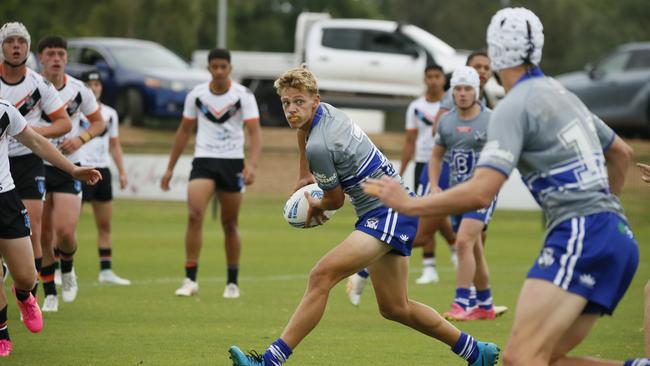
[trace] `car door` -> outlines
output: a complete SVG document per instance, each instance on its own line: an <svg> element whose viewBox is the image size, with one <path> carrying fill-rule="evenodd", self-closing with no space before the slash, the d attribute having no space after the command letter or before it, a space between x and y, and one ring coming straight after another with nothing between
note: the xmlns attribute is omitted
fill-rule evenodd
<svg viewBox="0 0 650 366"><path fill-rule="evenodd" d="M360 29L335 27L314 28L310 34L305 58L309 67L319 80L319 85L322 89L355 90L354 84L360 82L359 67L359 57L363 35Z"/></svg>
<svg viewBox="0 0 650 366"><path fill-rule="evenodd" d="M631 57L631 52L627 51L613 53L598 63L590 73L590 84L579 94L582 101L597 115L606 120L614 117L620 113L620 109L628 102L621 93L621 81L625 79L625 69Z"/></svg>
<svg viewBox="0 0 650 366"><path fill-rule="evenodd" d="M378 30L365 30L363 42L364 59L361 63L361 73L367 82L404 87L414 87L421 91L422 89L423 72L426 65L426 53L420 49L414 42L399 32L390 32Z"/></svg>
<svg viewBox="0 0 650 366"><path fill-rule="evenodd" d="M118 89L114 69L109 64L111 61L99 48L84 44L70 45L69 50L74 57L67 67L70 71L79 73L94 67L99 71L103 86L102 97L102 101L107 104L114 105L117 95Z"/></svg>

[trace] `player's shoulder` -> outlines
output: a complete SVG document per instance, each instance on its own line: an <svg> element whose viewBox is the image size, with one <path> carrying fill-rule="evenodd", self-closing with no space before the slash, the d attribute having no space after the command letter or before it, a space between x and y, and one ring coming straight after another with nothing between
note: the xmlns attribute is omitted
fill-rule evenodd
<svg viewBox="0 0 650 366"><path fill-rule="evenodd" d="M42 75L33 70L29 68L27 68L25 76L25 81L32 84L36 85L39 87L53 87L53 85Z"/></svg>
<svg viewBox="0 0 650 366"><path fill-rule="evenodd" d="M198 95L206 93L210 93L209 86L210 81L208 81L198 84L192 88L188 94L194 95Z"/></svg>
<svg viewBox="0 0 650 366"><path fill-rule="evenodd" d="M65 74L66 78L66 84L67 84L79 90L84 90L89 88L80 80L68 74Z"/></svg>
<svg viewBox="0 0 650 366"><path fill-rule="evenodd" d="M101 107L102 111L106 111L104 112L109 115L113 115L117 116L117 113L115 109L107 104L101 103Z"/></svg>
<svg viewBox="0 0 650 366"><path fill-rule="evenodd" d="M231 91L240 95L254 96L254 93L247 87L235 81L231 81L231 85L230 87Z"/></svg>

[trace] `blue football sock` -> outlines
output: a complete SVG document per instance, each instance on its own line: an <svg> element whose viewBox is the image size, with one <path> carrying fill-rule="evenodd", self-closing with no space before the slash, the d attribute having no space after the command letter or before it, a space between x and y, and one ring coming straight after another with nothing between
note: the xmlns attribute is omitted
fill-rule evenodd
<svg viewBox="0 0 650 366"><path fill-rule="evenodd" d="M460 337L456 344L452 347L452 351L459 356L467 361L471 364L477 360L479 356L479 351L476 340L468 334L461 332Z"/></svg>
<svg viewBox="0 0 650 366"><path fill-rule="evenodd" d="M624 364L624 366L646 366L650 365L650 358L641 358L637 359L633 359L627 360Z"/></svg>
<svg viewBox="0 0 650 366"><path fill-rule="evenodd" d="M266 351L263 356L265 366L280 366L286 362L289 357L292 353L291 349L280 337L274 342L272 343Z"/></svg>
<svg viewBox="0 0 650 366"><path fill-rule="evenodd" d="M363 269L357 273L360 276L364 278L368 278L369 276L369 272L367 268L365 268Z"/></svg>
<svg viewBox="0 0 650 366"><path fill-rule="evenodd" d="M492 308L493 304L493 298L492 300L491 290L488 288L484 290L477 290L476 297L477 302L478 306L482 309L488 310Z"/></svg>
<svg viewBox="0 0 650 366"><path fill-rule="evenodd" d="M457 288L456 291L456 295L454 301L457 304L466 310L470 307L470 289L466 288Z"/></svg>

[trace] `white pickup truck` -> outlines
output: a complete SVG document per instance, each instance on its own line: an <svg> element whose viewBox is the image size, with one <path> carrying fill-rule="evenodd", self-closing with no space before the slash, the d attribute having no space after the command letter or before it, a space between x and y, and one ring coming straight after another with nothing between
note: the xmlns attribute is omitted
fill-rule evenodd
<svg viewBox="0 0 650 366"><path fill-rule="evenodd" d="M278 99L272 88L272 82L283 72L304 62L317 77L323 100L343 106L403 111L411 100L423 92L423 71L428 63L437 63L449 74L465 63L468 52L456 50L438 38L419 27L385 20L351 19L332 19L327 13L303 13L298 17L295 36L295 52L288 53L232 51L233 78L248 86L256 94L264 122L268 124L284 124ZM207 50L194 51L192 65L203 69L207 62Z"/></svg>

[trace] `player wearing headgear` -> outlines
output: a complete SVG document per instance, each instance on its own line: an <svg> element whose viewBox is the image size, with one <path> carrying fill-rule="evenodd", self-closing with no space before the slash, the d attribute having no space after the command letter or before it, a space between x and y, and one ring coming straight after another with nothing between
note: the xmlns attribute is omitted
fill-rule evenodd
<svg viewBox="0 0 650 366"><path fill-rule="evenodd" d="M212 77L211 81L196 86L186 97L182 119L173 144L167 169L161 180L161 189L168 190L175 165L196 125L198 124L196 144L188 188L188 221L185 239L185 278L181 286L174 293L178 296L191 296L198 292L197 274L199 257L202 245L202 228L205 211L210 200L216 193L221 209L221 225L223 229L227 264L227 275L226 286L223 293L223 298L238 298L240 294L238 283L239 264L241 249L241 241L238 229L238 218L245 185L253 184L261 149L261 131L258 107L254 96L250 90L230 79L231 67L229 51L224 49L214 49L208 53L208 69ZM244 128L248 134L249 146L249 156L245 161L244 146Z"/></svg>
<svg viewBox="0 0 650 366"><path fill-rule="evenodd" d="M400 186L387 179L368 181L365 192L376 194L385 204L407 214L441 215L462 212L483 207L489 204L514 168L518 168L527 186L544 211L547 224L544 246L532 265L519 296L512 332L504 353L504 365L644 365L650 363L650 359L635 359L624 362L568 356L569 352L587 336L597 319L613 312L631 282L639 260L639 248L625 218L619 199L632 154L632 149L601 120L590 112L577 97L552 78L545 76L539 67L544 39L542 24L535 14L524 8L507 8L499 11L493 16L487 31L487 42L492 66L498 73L507 93L492 114L488 132L488 141L483 150L473 177L466 182L439 194L410 200Z"/></svg>
<svg viewBox="0 0 650 366"><path fill-rule="evenodd" d="M43 311L58 312L58 299L54 279L55 262L54 248L57 248L60 255L62 300L71 303L76 297L78 289L73 263L73 257L77 247L76 230L81 210L81 182L75 179L67 173L58 168L46 163L45 167L46 177L46 196L43 216L42 229L43 266L42 273L43 287L46 295L43 305ZM50 141L74 164L80 165L81 159L80 147L101 133L106 127L94 95L81 81L66 74L64 69L67 62L67 41L60 36L49 36L39 40L38 51L39 62L43 65L42 75L58 90L60 98L64 101L67 112L72 121L72 130L64 136ZM82 113L91 124L84 132L80 127ZM47 121L47 116L42 117Z"/></svg>
<svg viewBox="0 0 650 366"><path fill-rule="evenodd" d="M128 181L123 162L122 151L119 139L118 125L119 121L117 113L112 107L101 103L102 85L99 72L95 70L89 70L82 74L81 79L93 93L101 109L102 118L106 123L106 129L81 148L81 159L82 165L96 167L101 173L104 179L95 185L82 184L82 201L91 203L93 210L97 232L97 241L100 263L99 282L103 283L123 285L131 285L130 281L116 275L112 269L112 220L113 200L110 166L110 159L112 158L118 170L120 189L127 187ZM82 128L86 129L90 126L86 119L82 119Z"/></svg>
<svg viewBox="0 0 650 366"><path fill-rule="evenodd" d="M402 176L409 161L414 157L415 164L414 179L415 192L419 195L427 194L427 180L421 180L423 173L427 175L427 164L431 157L435 132L433 130L434 119L439 109L441 100L444 95L444 87L446 79L443 69L438 65L432 64L425 67L425 76L426 94L411 102L406 113L406 140L403 148L399 174ZM448 219L432 218L421 218L418 227L418 233L414 241L413 247L423 247L423 271L421 276L415 280L417 284L425 284L438 282L439 278L436 268L435 255L435 232L440 229L452 251L452 258L456 255L453 246L455 239L455 235L451 229L451 225ZM438 185L445 189L448 185L448 165L446 161Z"/></svg>
<svg viewBox="0 0 650 366"><path fill-rule="evenodd" d="M92 168L83 168L75 166L67 160L43 137L34 131L22 115L10 102L0 99L0 254L10 269L14 283L12 288L24 323L30 332L37 333L41 331L43 326L42 314L35 297L31 292L35 285L37 272L35 267L33 250L30 241L30 217L24 205L22 204L10 172L8 156L8 146L10 136L28 148L35 154L48 160L76 178L94 183L101 179L101 174ZM10 339L7 324L7 299L3 290L0 296L0 357L8 357L14 348Z"/></svg>
<svg viewBox="0 0 650 366"><path fill-rule="evenodd" d="M16 22L7 22L0 29L0 43L2 47L0 71L0 98L6 100L16 107L32 128L38 133L47 138L55 138L63 135L71 130L71 123L63 104L55 88L39 74L25 66L30 51L31 37L23 24ZM41 235L41 222L45 189L45 175L43 162L41 158L34 154L26 147L12 137L9 137L9 158L11 171L16 187L16 191L30 215L32 231L30 235L34 253L36 270L40 273L42 262ZM46 115L52 123L47 123L41 119L42 115ZM37 287L33 289L35 296Z"/></svg>
<svg viewBox="0 0 650 366"><path fill-rule="evenodd" d="M445 156L449 156L450 174L450 185L455 186L467 180L472 176L481 151L486 141L488 124L491 112L479 103L479 75L473 67L463 66L454 72L451 79L451 88L455 106L454 110L441 118L432 151L432 158L429 164L430 181L435 182L439 180L442 165ZM491 218L496 201L486 207L462 213L454 218L454 229L457 233L456 248L458 254L457 283L456 294L450 311L443 314L450 320L468 320L495 319L495 313L489 283L489 272L481 241L481 235ZM473 283L476 287L476 299L470 297L470 288ZM431 186L432 195L443 191L441 187Z"/></svg>
<svg viewBox="0 0 650 366"><path fill-rule="evenodd" d="M229 350L234 366L279 366L285 363L296 347L317 325L324 313L331 289L339 282L360 268L367 267L370 271L380 313L386 318L401 323L449 345L456 354L468 361L469 365L494 365L498 356L498 349L495 344L478 342L446 321L433 309L408 298L407 289L408 270L412 241L417 229L417 218L397 214L373 197L365 195L360 184L369 177L386 177L402 187L402 180L386 157L378 150L363 131L342 112L329 104L321 103L316 78L307 68L296 68L283 73L274 83L290 128L297 129L301 173L299 184L315 180L323 191L322 200L306 195L310 208L305 222L311 222L312 216L320 222L324 219L323 211L341 208L345 201L345 194L349 195L358 217L353 232L322 258L310 272L307 290L280 338L273 342L263 355L252 353L247 355L234 345Z"/></svg>

